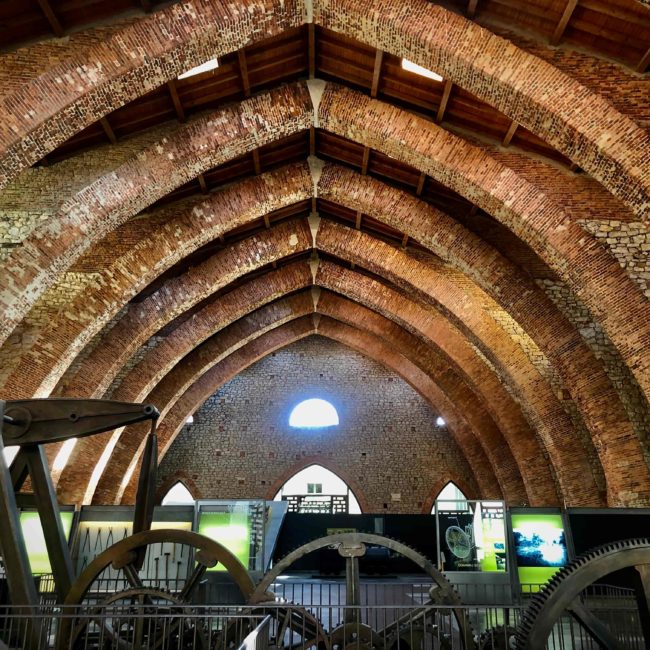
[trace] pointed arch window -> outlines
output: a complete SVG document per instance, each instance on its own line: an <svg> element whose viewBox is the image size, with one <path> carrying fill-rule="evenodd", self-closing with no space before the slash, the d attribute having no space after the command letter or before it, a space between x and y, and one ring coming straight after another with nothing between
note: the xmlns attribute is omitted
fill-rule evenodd
<svg viewBox="0 0 650 650"><path fill-rule="evenodd" d="M161 504L163 505L194 505L195 501L194 498L186 486L180 481L178 481L171 487L163 498Z"/></svg>
<svg viewBox="0 0 650 650"><path fill-rule="evenodd" d="M440 502L441 507L446 510L455 510L460 511L468 509L468 500L466 496L453 481L449 481L442 489L434 501L431 513L435 515L436 507L436 502Z"/></svg>
<svg viewBox="0 0 650 650"><path fill-rule="evenodd" d="M333 472L318 464L313 464L297 472L294 476L287 480L275 496L273 500L289 502L289 512L310 513L333 513L346 512L350 514L360 514L361 510L358 500L347 484Z"/></svg>

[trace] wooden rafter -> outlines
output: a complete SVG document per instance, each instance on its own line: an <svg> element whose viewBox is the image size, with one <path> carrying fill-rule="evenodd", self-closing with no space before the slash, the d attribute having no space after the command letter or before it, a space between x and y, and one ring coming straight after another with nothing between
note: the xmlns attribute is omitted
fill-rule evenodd
<svg viewBox="0 0 650 650"><path fill-rule="evenodd" d="M140 0L140 4L145 12L149 12L152 11L153 7L151 0Z"/></svg>
<svg viewBox="0 0 650 650"><path fill-rule="evenodd" d="M423 173L421 173L419 178L416 190L416 194L417 196L421 196L422 192L423 192L426 180L426 175L423 171Z"/></svg>
<svg viewBox="0 0 650 650"><path fill-rule="evenodd" d="M206 194L208 190L205 178L203 174L198 174L198 179L199 183L202 193Z"/></svg>
<svg viewBox="0 0 650 650"><path fill-rule="evenodd" d="M518 123L513 120L510 125L502 141L503 146L508 146L510 143L518 127Z"/></svg>
<svg viewBox="0 0 650 650"><path fill-rule="evenodd" d="M363 151L363 156L362 160L361 171L362 175L366 175L368 171L369 160L370 154L370 148L366 146Z"/></svg>
<svg viewBox="0 0 650 650"><path fill-rule="evenodd" d="M308 55L309 77L314 79L316 68L316 43L315 26L312 22L308 26Z"/></svg>
<svg viewBox="0 0 650 650"><path fill-rule="evenodd" d="M650 48L649 48L639 62L636 67L636 72L644 73L650 64Z"/></svg>
<svg viewBox="0 0 650 650"><path fill-rule="evenodd" d="M409 237L407 234L404 234L401 244L402 249L404 249L406 248L408 243Z"/></svg>
<svg viewBox="0 0 650 650"><path fill-rule="evenodd" d="M371 97L377 97L381 73L384 52L378 48L376 52L375 58L371 91Z"/></svg>
<svg viewBox="0 0 650 650"><path fill-rule="evenodd" d="M263 218L264 224L266 228L266 229L270 229L271 226L269 217L266 213Z"/></svg>
<svg viewBox="0 0 650 650"><path fill-rule="evenodd" d="M255 174L258 175L261 173L261 166L259 154L259 150L255 149L252 153L253 162L254 166Z"/></svg>
<svg viewBox="0 0 650 650"><path fill-rule="evenodd" d="M550 39L551 44L556 44L560 41L577 5L578 0L568 0L563 13Z"/></svg>
<svg viewBox="0 0 650 650"><path fill-rule="evenodd" d="M447 79L444 86L443 93L440 105L439 105L436 117L436 123L441 123L444 118L444 116L451 93L453 86L453 82L449 79Z"/></svg>
<svg viewBox="0 0 650 650"><path fill-rule="evenodd" d="M316 156L316 132L314 126L310 127L309 140L309 156Z"/></svg>
<svg viewBox="0 0 650 650"><path fill-rule="evenodd" d="M113 130L107 118L102 116L99 121L107 137L112 144L117 144L117 139Z"/></svg>
<svg viewBox="0 0 650 650"><path fill-rule="evenodd" d="M479 209L477 205L474 204L473 203L469 212L469 216L473 216L477 214Z"/></svg>
<svg viewBox="0 0 650 650"><path fill-rule="evenodd" d="M355 227L358 230L362 229L361 228L362 217L362 213L359 209L356 214Z"/></svg>
<svg viewBox="0 0 650 650"><path fill-rule="evenodd" d="M478 2L478 0L468 0L467 14L469 18L475 18Z"/></svg>
<svg viewBox="0 0 650 650"><path fill-rule="evenodd" d="M64 36L64 30L59 20L51 6L49 0L38 0L39 7L45 16L55 36L60 37Z"/></svg>
<svg viewBox="0 0 650 650"><path fill-rule="evenodd" d="M241 49L237 52L238 58L242 85L245 97L250 97L251 93L248 72L245 50Z"/></svg>
<svg viewBox="0 0 650 650"><path fill-rule="evenodd" d="M181 122L185 122L186 118L184 110L177 91L176 85L174 80L169 80L167 83L168 90L172 100L177 116L178 120Z"/></svg>

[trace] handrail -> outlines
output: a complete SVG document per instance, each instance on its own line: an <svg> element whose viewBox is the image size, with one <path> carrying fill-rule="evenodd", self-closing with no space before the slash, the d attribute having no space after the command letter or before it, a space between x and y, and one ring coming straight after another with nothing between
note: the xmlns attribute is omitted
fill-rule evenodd
<svg viewBox="0 0 650 650"><path fill-rule="evenodd" d="M267 615L258 625L258 626L247 635L237 650L267 650L269 643L269 639L271 615Z"/></svg>

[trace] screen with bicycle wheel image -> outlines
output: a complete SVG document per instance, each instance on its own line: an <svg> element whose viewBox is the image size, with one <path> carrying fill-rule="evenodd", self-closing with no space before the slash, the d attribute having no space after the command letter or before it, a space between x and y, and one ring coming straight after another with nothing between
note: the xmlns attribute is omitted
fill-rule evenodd
<svg viewBox="0 0 650 650"><path fill-rule="evenodd" d="M500 502L472 502L468 501L453 509L446 507L444 502L437 502L436 510L438 518L438 525L441 554L441 563L444 571L506 572L507 567L504 513L504 505Z"/></svg>

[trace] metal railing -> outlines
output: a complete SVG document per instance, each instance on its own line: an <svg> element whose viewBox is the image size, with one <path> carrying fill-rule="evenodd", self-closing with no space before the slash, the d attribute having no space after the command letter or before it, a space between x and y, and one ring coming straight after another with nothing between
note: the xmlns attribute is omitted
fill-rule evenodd
<svg viewBox="0 0 650 650"><path fill-rule="evenodd" d="M319 647L334 647L339 650L358 649L360 645L373 646L387 650L458 650L468 647L464 639L469 639L471 643L492 641L492 647L508 647L524 608L520 606L460 607L430 605L424 606L300 606L279 602L260 606L204 607L181 605L158 606L142 596L98 607L71 608L46 606L35 617L15 608L5 608L0 614L0 639L8 648L36 650L118 650L187 650L194 648L229 650L245 646L245 650L266 650L265 642L277 648L315 649ZM600 607L598 614L625 648L641 650L645 647L636 608L619 606L615 608ZM546 646L551 650L585 650L598 647L569 615L558 620ZM256 640L249 636L264 620L266 624Z"/></svg>

